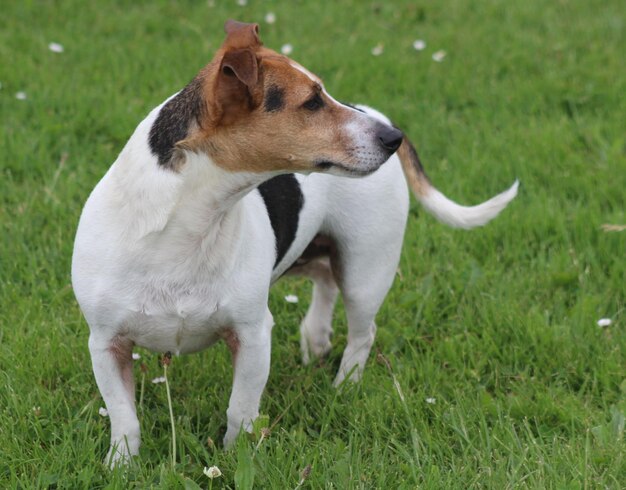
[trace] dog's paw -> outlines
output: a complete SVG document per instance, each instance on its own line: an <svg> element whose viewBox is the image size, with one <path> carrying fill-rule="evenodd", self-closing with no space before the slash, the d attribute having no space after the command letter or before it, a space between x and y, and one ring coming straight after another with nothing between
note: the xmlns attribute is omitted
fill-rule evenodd
<svg viewBox="0 0 626 490"><path fill-rule="evenodd" d="M104 463L109 469L112 469L119 466L127 466L132 462L132 457L138 455L140 442L138 438L131 438L125 437L124 439L112 442Z"/></svg>
<svg viewBox="0 0 626 490"><path fill-rule="evenodd" d="M233 448L237 439L240 434L252 433L254 429L254 424L250 421L237 421L241 420L233 416L233 420L229 420L227 426L227 430L223 440L223 445L226 450Z"/></svg>
<svg viewBox="0 0 626 490"><path fill-rule="evenodd" d="M233 430L232 434L229 428L224 437L223 441L223 445L225 450L229 450L233 448L237 439L239 432L234 432Z"/></svg>
<svg viewBox="0 0 626 490"><path fill-rule="evenodd" d="M132 460L132 456L129 451L125 450L121 450L118 446L112 447L109 450L109 451L104 461L104 465L108 467L111 470L117 467L124 467L130 465Z"/></svg>
<svg viewBox="0 0 626 490"><path fill-rule="evenodd" d="M332 344L330 340L332 329L328 326L321 326L311 327L311 326L305 317L305 319L300 326L300 342L303 364L307 365L314 358L318 358L323 357L329 353L332 347Z"/></svg>
<svg viewBox="0 0 626 490"><path fill-rule="evenodd" d="M362 378L363 370L359 365L354 365L350 368L345 368L341 366L334 380L333 385L335 388L339 388L344 382L358 383Z"/></svg>

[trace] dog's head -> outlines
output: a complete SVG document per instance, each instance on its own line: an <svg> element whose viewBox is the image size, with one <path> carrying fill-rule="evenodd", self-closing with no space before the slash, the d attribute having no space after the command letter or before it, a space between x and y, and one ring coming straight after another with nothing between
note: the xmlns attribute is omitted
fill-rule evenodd
<svg viewBox="0 0 626 490"><path fill-rule="evenodd" d="M197 119L197 125L184 140L177 143L177 148L190 151L207 153L218 166L233 171L268 172L279 171L299 172L322 171L345 175L366 175L376 170L398 149L403 136L400 131L356 109L338 102L327 93L320 79L294 61L263 46L259 38L257 25L228 21L225 26L226 39L210 64L202 70L195 80L200 99L201 110Z"/></svg>

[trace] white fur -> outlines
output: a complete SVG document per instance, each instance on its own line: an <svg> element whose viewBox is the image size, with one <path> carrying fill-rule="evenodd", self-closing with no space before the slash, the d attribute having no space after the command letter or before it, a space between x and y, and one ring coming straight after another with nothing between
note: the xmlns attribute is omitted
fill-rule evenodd
<svg viewBox="0 0 626 490"><path fill-rule="evenodd" d="M157 106L138 127L113 165L95 188L84 207L77 232L72 265L72 280L75 293L91 331L89 342L95 376L111 418L110 462L123 461L138 452L140 441L132 381L132 359L124 349L137 345L158 351L179 354L197 351L215 343L226 328L235 333L239 342L232 393L227 411L228 425L224 444L231 444L242 427L248 431L258 414L260 398L269 373L272 318L267 306L269 285L285 272L318 233L333 235L341 262L341 289L349 323L348 342L335 383L339 384L347 377L359 379L377 330L373 319L393 281L400 254L409 202L406 184L397 155L377 171L359 180L318 173L297 176L305 199L296 236L281 263L275 268L274 235L264 203L255 188L272 174L227 173L201 154L189 154L179 173L161 168L148 145L149 130L158 113ZM327 263L315 262L310 265L315 284L313 301L301 327L303 358L326 353L330 347L332 310L339 290ZM455 204L433 190L423 205L441 219L456 226L475 226L494 216L514 195L517 186L470 211ZM381 113L365 108L369 115L355 111L354 124L363 128L375 120L388 121ZM355 132L355 140L364 137Z"/></svg>
<svg viewBox="0 0 626 490"><path fill-rule="evenodd" d="M462 206L452 201L436 189L431 187L424 196L417 196L423 206L440 221L453 227L467 229L485 225L499 214L517 194L519 183L517 179L512 186L507 190L476 206Z"/></svg>

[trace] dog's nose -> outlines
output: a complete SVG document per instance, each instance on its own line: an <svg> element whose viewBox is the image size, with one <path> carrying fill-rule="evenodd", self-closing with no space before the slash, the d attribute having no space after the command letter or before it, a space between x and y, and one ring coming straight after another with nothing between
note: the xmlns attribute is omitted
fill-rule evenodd
<svg viewBox="0 0 626 490"><path fill-rule="evenodd" d="M398 149L402 142L403 137L403 133L399 130L393 127L385 125L377 131L377 137L383 147L393 153Z"/></svg>

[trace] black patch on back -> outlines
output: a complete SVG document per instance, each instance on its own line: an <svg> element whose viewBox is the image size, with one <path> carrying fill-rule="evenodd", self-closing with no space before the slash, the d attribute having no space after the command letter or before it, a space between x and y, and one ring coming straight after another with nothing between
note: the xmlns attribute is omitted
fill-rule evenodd
<svg viewBox="0 0 626 490"><path fill-rule="evenodd" d="M266 206L275 237L276 249L276 257L275 266L278 265L293 242L298 228L299 215L304 203L304 197L298 182L293 174L285 174L273 178L261 184L258 188Z"/></svg>
<svg viewBox="0 0 626 490"><path fill-rule="evenodd" d="M187 137L190 125L195 121L197 122L202 110L201 83L199 79L195 79L162 107L150 130L149 143L152 153L158 157L159 164L166 167L170 167L175 144Z"/></svg>
<svg viewBox="0 0 626 490"><path fill-rule="evenodd" d="M267 112L275 112L280 110L284 107L285 103L284 98L284 90L277 86L273 85L269 87L266 93L264 104L264 110Z"/></svg>
<svg viewBox="0 0 626 490"><path fill-rule="evenodd" d="M353 109L362 113L365 113L365 111L359 108L354 105L349 103L343 102L340 101L340 103Z"/></svg>

